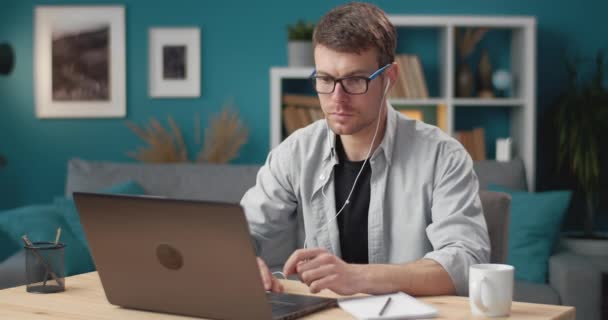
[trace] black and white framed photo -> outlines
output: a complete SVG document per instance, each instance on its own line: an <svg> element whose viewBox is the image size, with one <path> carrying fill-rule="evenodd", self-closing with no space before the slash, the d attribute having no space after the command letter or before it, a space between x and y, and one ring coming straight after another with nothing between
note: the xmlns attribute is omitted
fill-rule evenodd
<svg viewBox="0 0 608 320"><path fill-rule="evenodd" d="M201 93L200 72L201 74L200 50L200 29L195 27L181 28L149 28L149 95L152 97L199 97Z"/></svg>
<svg viewBox="0 0 608 320"><path fill-rule="evenodd" d="M124 6L36 6L35 11L35 35L34 76L36 100L36 114L38 118L91 118L124 117L126 113L126 99L125 76L126 63L125 46L125 13Z"/></svg>

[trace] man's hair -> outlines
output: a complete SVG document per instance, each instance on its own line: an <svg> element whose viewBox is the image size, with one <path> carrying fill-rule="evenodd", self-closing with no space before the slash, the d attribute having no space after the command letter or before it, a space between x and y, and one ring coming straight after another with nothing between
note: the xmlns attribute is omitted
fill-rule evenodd
<svg viewBox="0 0 608 320"><path fill-rule="evenodd" d="M390 22L384 11L372 4L354 2L334 8L329 12L323 16L315 28L313 36L313 46L321 45L338 52L350 52L358 54L369 49L376 49L379 68L394 61L395 57L396 37L396 33L394 25Z"/></svg>

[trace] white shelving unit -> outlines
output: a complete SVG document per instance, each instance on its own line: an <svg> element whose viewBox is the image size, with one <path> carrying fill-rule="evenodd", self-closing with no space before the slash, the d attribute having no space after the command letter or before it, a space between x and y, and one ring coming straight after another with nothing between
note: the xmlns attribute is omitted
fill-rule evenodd
<svg viewBox="0 0 608 320"><path fill-rule="evenodd" d="M389 99L393 105L406 106L431 106L442 105L446 107L446 132L453 135L455 126L455 112L460 108L474 107L479 108L492 108L501 107L509 109L510 123L510 135L513 140L514 156L522 158L525 164L529 190L533 191L535 187L536 133L536 19L532 17L510 16L433 16L411 15L392 15L388 17L398 30L402 28L429 28L438 30L438 62L439 70L438 96L425 99ZM507 98L459 98L455 96L455 30L460 27L486 27L494 29L505 29L510 31L510 71L514 80L514 86L511 91L511 96ZM283 138L281 132L282 121L281 116L281 99L283 91L283 80L292 79L306 79L311 75L312 68L271 67L270 72L270 101L271 105L270 134L271 147L277 146Z"/></svg>

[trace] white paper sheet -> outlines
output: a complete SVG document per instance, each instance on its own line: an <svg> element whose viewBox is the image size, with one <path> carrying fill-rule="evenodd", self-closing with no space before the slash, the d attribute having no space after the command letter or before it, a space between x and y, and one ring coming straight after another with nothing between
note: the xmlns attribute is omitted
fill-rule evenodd
<svg viewBox="0 0 608 320"><path fill-rule="evenodd" d="M337 301L340 307L358 319L364 319L368 320L379 319L413 319L432 318L437 316L437 309L402 292L398 293L357 298L348 298ZM388 297L391 297L391 300L381 317L379 314Z"/></svg>

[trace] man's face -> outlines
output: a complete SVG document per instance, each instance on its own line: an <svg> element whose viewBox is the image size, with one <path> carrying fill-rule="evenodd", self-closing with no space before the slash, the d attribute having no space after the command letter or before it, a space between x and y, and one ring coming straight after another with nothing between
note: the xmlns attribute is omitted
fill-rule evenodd
<svg viewBox="0 0 608 320"><path fill-rule="evenodd" d="M347 135L366 134L374 131L382 101L381 100L386 84L386 76L393 72L390 66L382 75L369 82L367 93L355 95L346 93L340 83L336 83L334 92L329 94L319 94L320 103L329 125L333 132L339 135ZM370 49L359 54L338 52L321 45L317 45L314 51L316 68L316 75L321 76L329 76L335 79L352 76L361 76L368 77L378 69L376 49Z"/></svg>

